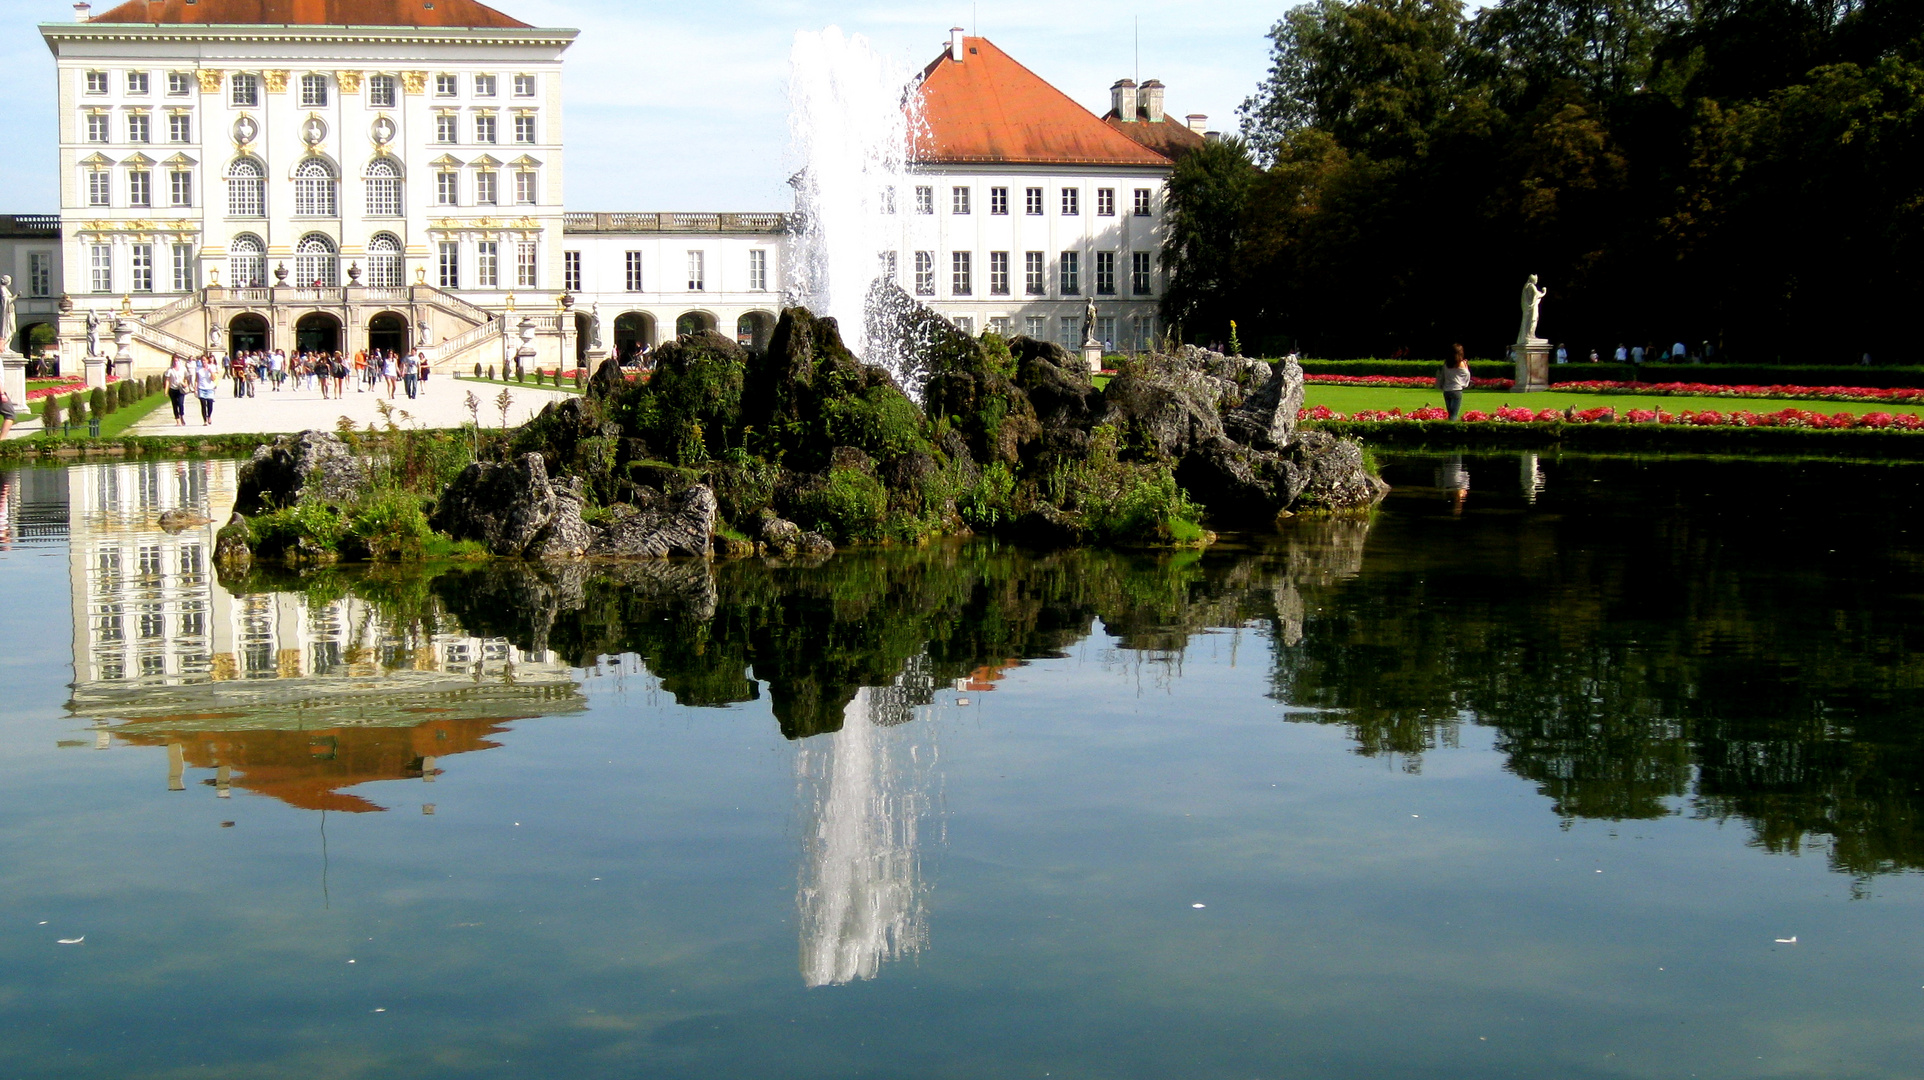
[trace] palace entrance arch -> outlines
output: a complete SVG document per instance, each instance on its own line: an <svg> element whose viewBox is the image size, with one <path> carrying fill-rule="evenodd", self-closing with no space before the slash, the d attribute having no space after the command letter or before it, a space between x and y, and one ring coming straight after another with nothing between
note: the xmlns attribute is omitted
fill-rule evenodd
<svg viewBox="0 0 1924 1080"><path fill-rule="evenodd" d="M332 352L341 349L341 323L335 316L317 311L301 317L295 324L296 349L303 352Z"/></svg>
<svg viewBox="0 0 1924 1080"><path fill-rule="evenodd" d="M271 334L268 320L259 314L245 313L233 317L229 325L229 353L261 352L266 351L271 347Z"/></svg>

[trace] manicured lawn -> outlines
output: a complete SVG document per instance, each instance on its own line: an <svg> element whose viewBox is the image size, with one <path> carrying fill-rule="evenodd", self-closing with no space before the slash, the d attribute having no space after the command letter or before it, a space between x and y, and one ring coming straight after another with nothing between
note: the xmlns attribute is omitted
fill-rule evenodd
<svg viewBox="0 0 1924 1080"><path fill-rule="evenodd" d="M1502 406L1583 410L1611 406L1621 414L1631 409L1661 409L1667 413L1714 410L1725 413L1741 410L1762 414L1793 408L1831 415L1842 412L1858 415L1881 411L1894 414L1924 412L1924 407L1858 402L1578 393L1550 391L1534 393L1473 390L1464 393L1464 410L1490 411ZM1366 387L1310 384L1305 387L1305 406L1323 405L1346 415L1360 411L1399 408L1406 412L1426 406L1442 406L1442 396L1437 390L1424 388Z"/></svg>
<svg viewBox="0 0 1924 1080"><path fill-rule="evenodd" d="M101 438L117 437L167 403L167 395L163 392L140 399L132 404L118 409L102 417ZM83 423L69 428L72 438L89 438L89 425ZM45 398L31 403L28 415L38 417ZM31 437L44 438L36 431Z"/></svg>

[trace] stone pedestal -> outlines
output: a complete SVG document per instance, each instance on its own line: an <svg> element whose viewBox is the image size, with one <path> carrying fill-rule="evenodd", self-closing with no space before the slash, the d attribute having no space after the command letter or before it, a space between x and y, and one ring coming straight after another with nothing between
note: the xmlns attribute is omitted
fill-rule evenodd
<svg viewBox="0 0 1924 1080"><path fill-rule="evenodd" d="M27 406L27 385L26 372L28 360L26 356L8 351L0 351L0 385L4 386L7 398L17 406L23 413Z"/></svg>
<svg viewBox="0 0 1924 1080"><path fill-rule="evenodd" d="M1536 339L1526 342L1520 342L1512 347L1512 355L1515 363L1514 390L1518 392L1531 392L1544 391L1550 388L1549 374L1553 351L1551 345L1544 339Z"/></svg>
<svg viewBox="0 0 1924 1080"><path fill-rule="evenodd" d="M115 372L122 378L130 377L133 367L133 358L132 343L136 328L131 318L123 315L115 324L115 341L116 349L114 357Z"/></svg>
<svg viewBox="0 0 1924 1080"><path fill-rule="evenodd" d="M107 384L106 367L107 357L98 355L91 355L84 358L83 363L86 387L90 389L97 388L104 388Z"/></svg>
<svg viewBox="0 0 1924 1080"><path fill-rule="evenodd" d="M1102 370L1103 348L1099 342L1085 340L1082 349L1082 357L1092 375Z"/></svg>

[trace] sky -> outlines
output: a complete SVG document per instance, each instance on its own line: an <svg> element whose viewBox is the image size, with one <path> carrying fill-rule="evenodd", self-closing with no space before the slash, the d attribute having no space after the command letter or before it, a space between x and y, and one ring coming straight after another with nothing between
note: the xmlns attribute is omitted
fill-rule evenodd
<svg viewBox="0 0 1924 1080"><path fill-rule="evenodd" d="M1166 109L1173 115L1208 114L1211 128L1234 130L1236 109L1268 70L1268 29L1296 0L1144 0L1116 6L1043 0L987 0L935 3L817 3L794 0L704 0L676 3L614 3L603 0L496 0L492 6L533 25L581 30L565 62L566 208L576 211L748 211L788 209L786 99L789 54L796 32L834 26L867 37L877 50L912 71L939 55L954 24L979 32L1092 111L1107 111L1109 86L1120 77L1159 78L1167 85ZM0 0L0 98L10 105L0 123L0 144L17 151L0 155L0 213L58 212L53 61L35 26L74 18L70 0ZM1136 67L1137 19L1140 23L1140 70Z"/></svg>

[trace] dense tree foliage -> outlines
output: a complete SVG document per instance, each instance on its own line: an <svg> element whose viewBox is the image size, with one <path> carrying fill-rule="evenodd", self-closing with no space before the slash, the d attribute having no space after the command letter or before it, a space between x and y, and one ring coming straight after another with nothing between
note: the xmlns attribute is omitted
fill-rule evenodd
<svg viewBox="0 0 1924 1080"><path fill-rule="evenodd" d="M1321 355L1437 355L1455 340L1493 356L1515 335L1517 293L1525 274L1538 273L1549 291L1542 331L1579 355L1637 343L1710 347L1734 360L1852 362L1868 351L1879 363L1918 359L1922 351L1899 321L1924 285L1918 252L1924 229L1924 7L1913 0L1506 0L1467 18L1459 0L1319 0L1293 9L1272 29L1274 65L1243 109L1244 134L1181 161L1171 181L1166 319L1191 340L1224 340L1234 318L1244 341L1268 351L1296 347Z"/></svg>

